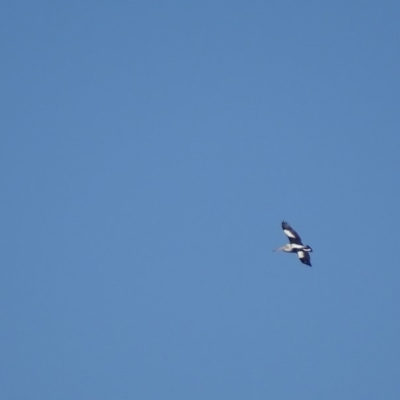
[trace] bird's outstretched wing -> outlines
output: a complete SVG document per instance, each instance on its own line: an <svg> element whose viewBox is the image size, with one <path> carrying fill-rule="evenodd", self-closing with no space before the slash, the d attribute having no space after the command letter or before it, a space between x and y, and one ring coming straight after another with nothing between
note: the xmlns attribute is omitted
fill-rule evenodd
<svg viewBox="0 0 400 400"><path fill-rule="evenodd" d="M300 237L294 229L285 221L283 221L282 224L282 228L286 236L288 237L291 244L297 244L302 245L302 242Z"/></svg>
<svg viewBox="0 0 400 400"><path fill-rule="evenodd" d="M309 253L304 251L298 251L297 254L299 258L302 263L307 265L311 267L312 266L311 263Z"/></svg>

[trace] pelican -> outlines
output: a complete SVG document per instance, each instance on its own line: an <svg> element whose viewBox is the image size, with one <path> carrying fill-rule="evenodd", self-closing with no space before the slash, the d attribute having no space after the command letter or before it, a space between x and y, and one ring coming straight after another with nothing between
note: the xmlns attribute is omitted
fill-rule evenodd
<svg viewBox="0 0 400 400"><path fill-rule="evenodd" d="M311 247L307 245L303 245L300 237L294 229L285 221L282 221L282 227L283 231L289 239L290 243L278 248L273 251L282 251L292 253L297 253L298 256L301 262L311 267L310 257L309 252L313 251Z"/></svg>

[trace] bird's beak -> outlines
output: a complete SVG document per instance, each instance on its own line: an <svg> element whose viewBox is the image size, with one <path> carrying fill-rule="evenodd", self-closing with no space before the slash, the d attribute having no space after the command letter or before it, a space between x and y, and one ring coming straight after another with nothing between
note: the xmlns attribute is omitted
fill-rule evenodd
<svg viewBox="0 0 400 400"><path fill-rule="evenodd" d="M277 248L272 251L275 252L282 251L284 247L284 246Z"/></svg>

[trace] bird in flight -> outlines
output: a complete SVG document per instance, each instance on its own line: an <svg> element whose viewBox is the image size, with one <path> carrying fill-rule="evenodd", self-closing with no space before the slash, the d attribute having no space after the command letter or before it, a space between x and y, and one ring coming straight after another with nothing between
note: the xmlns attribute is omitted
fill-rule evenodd
<svg viewBox="0 0 400 400"><path fill-rule="evenodd" d="M278 248L273 251L282 251L292 253L297 253L298 256L301 262L311 267L310 257L309 253L313 251L311 247L307 245L303 245L300 237L294 229L285 221L282 221L282 227L283 231L288 238L290 243Z"/></svg>

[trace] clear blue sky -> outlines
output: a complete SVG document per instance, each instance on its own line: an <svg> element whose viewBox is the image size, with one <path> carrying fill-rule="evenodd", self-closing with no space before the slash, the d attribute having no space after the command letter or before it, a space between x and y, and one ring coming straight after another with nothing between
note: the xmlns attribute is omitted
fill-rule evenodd
<svg viewBox="0 0 400 400"><path fill-rule="evenodd" d="M399 234L400 180L400 3L396 1L66 1L5 1L1 5L1 88L0 149L2 202L0 295L1 309L0 398L10 400L129 400L288 399L359 400L400 398ZM279 225L286 218L313 249L313 268L303 266L294 255L270 251L287 242Z"/></svg>

